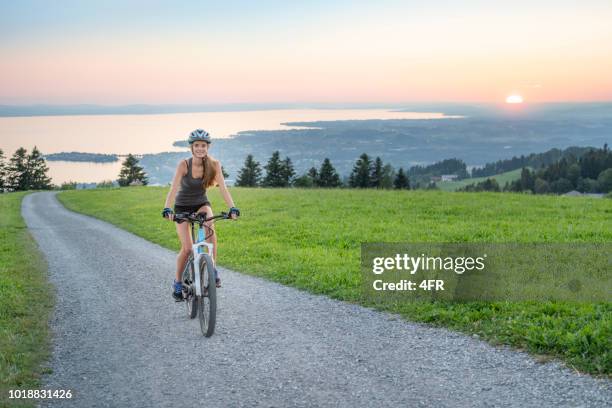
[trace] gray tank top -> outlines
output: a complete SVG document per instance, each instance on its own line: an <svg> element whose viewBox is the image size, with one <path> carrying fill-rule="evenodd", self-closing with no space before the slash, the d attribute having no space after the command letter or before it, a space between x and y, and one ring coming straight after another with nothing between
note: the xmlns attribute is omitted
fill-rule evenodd
<svg viewBox="0 0 612 408"><path fill-rule="evenodd" d="M202 188L203 178L193 178L192 171L192 158L187 159L187 174L182 177L180 187L175 200L175 205L184 206L200 206L207 202L206 190Z"/></svg>

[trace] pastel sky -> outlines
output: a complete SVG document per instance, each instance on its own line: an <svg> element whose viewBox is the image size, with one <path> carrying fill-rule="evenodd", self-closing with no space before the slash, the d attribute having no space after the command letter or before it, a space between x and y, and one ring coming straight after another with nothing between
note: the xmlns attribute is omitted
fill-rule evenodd
<svg viewBox="0 0 612 408"><path fill-rule="evenodd" d="M520 93L527 102L612 100L612 0L427 1L332 1L138 1L22 0L0 2L0 104L129 104L133 103L168 104L262 102L438 102L500 102L513 93Z"/></svg>

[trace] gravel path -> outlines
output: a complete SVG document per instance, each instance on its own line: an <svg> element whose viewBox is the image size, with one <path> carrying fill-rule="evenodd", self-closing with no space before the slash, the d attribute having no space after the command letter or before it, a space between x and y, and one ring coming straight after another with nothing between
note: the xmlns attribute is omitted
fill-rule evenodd
<svg viewBox="0 0 612 408"><path fill-rule="evenodd" d="M424 407L537 407L611 406L612 402L612 381L578 374L555 363L538 364L526 354L503 348L494 348L474 338L444 330L406 322L396 316L310 294L222 268L224 286L220 291L218 323L214 337L202 338L197 320L188 320L183 303L175 304L170 295L176 254L104 222L66 210L50 192L30 194L23 199L22 214L48 261L50 279L57 289L57 306L52 318L53 344L52 373L43 378L44 389L72 389L73 400L44 401L43 406L106 407L169 407L178 405L216 407L361 407L365 406Z"/></svg>

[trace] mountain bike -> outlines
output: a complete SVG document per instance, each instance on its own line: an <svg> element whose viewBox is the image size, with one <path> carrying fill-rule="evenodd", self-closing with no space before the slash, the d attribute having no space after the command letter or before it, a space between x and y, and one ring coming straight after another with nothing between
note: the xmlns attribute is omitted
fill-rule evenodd
<svg viewBox="0 0 612 408"><path fill-rule="evenodd" d="M182 275L183 297L186 303L188 316L192 319L198 316L202 333L205 337L210 337L214 332L216 320L217 299L216 295L215 266L212 257L214 245L205 241L215 232L205 223L219 219L228 219L228 213L222 212L222 214L207 218L205 214L193 213L176 213L173 220L179 223L187 221L191 223L192 251L183 270ZM197 240L196 237L196 225L198 226L197 231Z"/></svg>

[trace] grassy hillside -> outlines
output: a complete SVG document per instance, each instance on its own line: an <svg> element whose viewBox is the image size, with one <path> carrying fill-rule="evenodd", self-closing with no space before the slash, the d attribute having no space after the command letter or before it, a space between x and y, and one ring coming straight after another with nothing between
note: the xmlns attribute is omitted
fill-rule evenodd
<svg viewBox="0 0 612 408"><path fill-rule="evenodd" d="M500 187L502 189L506 182L510 182L519 179L521 174L522 169L518 169L510 171L491 176L483 177L470 178L457 181L447 181L435 183L439 188L444 191L455 191L460 188L465 187L466 185L479 183L489 178L496 179Z"/></svg>
<svg viewBox="0 0 612 408"><path fill-rule="evenodd" d="M612 200L496 193L449 193L441 191L413 191L258 189L232 188L232 194L243 215L238 222L222 221L217 224L220 239L219 263L233 269L339 299L364 303L360 285L360 242L612 242ZM559 356L571 366L594 373L609 373L611 369L612 307L610 303L601 304L527 303L496 302L492 303L448 303L434 302L390 307L392 311L400 313L408 319L440 325L481 336L494 343L509 344L535 353ZM168 188L133 187L121 189L62 192L58 197L67 207L108 221L168 248L178 249L179 245L173 225L159 216ZM226 209L215 189L209 196L217 210ZM168 271L169 283L174 271Z"/></svg>
<svg viewBox="0 0 612 408"><path fill-rule="evenodd" d="M24 193L0 194L0 406L9 406L8 389L40 389L39 379L43 369L41 365L49 356L49 346L47 322L53 305L52 291L47 281L46 266L21 217L20 206ZM12 400L10 406L34 406L33 400Z"/></svg>

